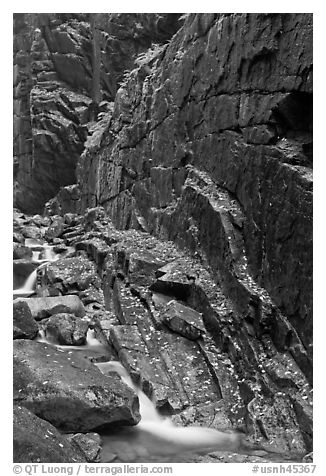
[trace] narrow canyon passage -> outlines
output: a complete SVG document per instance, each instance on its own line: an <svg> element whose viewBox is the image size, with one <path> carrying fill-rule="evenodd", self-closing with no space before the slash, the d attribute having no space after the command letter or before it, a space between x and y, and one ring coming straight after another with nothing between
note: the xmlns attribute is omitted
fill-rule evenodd
<svg viewBox="0 0 326 476"><path fill-rule="evenodd" d="M308 13L15 13L13 44L14 205L13 222L13 281L14 461L50 463L179 462L196 463L313 462L313 275L312 271L313 231L313 15Z"/></svg>

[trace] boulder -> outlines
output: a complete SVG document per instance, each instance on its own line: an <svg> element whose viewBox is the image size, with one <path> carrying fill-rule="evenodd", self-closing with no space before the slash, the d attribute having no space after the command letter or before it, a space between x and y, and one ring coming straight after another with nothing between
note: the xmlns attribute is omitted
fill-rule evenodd
<svg viewBox="0 0 326 476"><path fill-rule="evenodd" d="M79 433L72 435L67 435L67 439L68 439L80 448L80 449L85 455L87 462L91 462L96 463L100 462L101 442L101 436L97 433L87 433L85 434Z"/></svg>
<svg viewBox="0 0 326 476"><path fill-rule="evenodd" d="M75 444L72 440L62 434L53 426L48 422L38 417L27 409L21 406L15 405L13 413L13 463L70 463L85 462L86 458L80 448L80 445Z"/></svg>
<svg viewBox="0 0 326 476"><path fill-rule="evenodd" d="M105 218L105 212L103 208L101 207L97 207L95 208L91 208L86 211L84 216L83 223L84 226L86 230L87 231L91 230L94 226L94 222L101 219Z"/></svg>
<svg viewBox="0 0 326 476"><path fill-rule="evenodd" d="M66 226L64 218L59 216L54 218L51 224L48 228L45 233L45 238L48 240L52 240L61 236Z"/></svg>
<svg viewBox="0 0 326 476"><path fill-rule="evenodd" d="M32 315L34 319L39 320L46 318L53 314L65 312L71 313L79 317L83 317L85 314L85 310L83 305L81 301L78 296L74 295L64 295L66 296L43 297L38 297L25 299L23 298L19 299L19 302L26 302L31 310Z"/></svg>
<svg viewBox="0 0 326 476"><path fill-rule="evenodd" d="M63 258L49 264L45 271L43 284L55 287L60 290L63 294L67 294L72 291L81 291L87 289L92 284L99 289L100 285L100 281L96 273L96 267L93 263L83 256L76 256L78 257Z"/></svg>
<svg viewBox="0 0 326 476"><path fill-rule="evenodd" d="M50 219L47 217L42 217L41 215L37 214L32 217L32 223L39 227L44 226L49 226L50 224Z"/></svg>
<svg viewBox="0 0 326 476"><path fill-rule="evenodd" d="M79 220L79 218L77 214L73 213L65 213L64 216L65 224L66 222L67 226L74 226L78 224Z"/></svg>
<svg viewBox="0 0 326 476"><path fill-rule="evenodd" d="M18 243L23 243L24 241L24 237L21 232L16 231L14 232L13 233L13 242Z"/></svg>
<svg viewBox="0 0 326 476"><path fill-rule="evenodd" d="M19 259L27 259L32 258L33 254L31 248L25 246L20 244L14 243L13 250L13 258L14 260Z"/></svg>
<svg viewBox="0 0 326 476"><path fill-rule="evenodd" d="M45 419L64 432L87 432L102 427L137 424L140 419L138 396L117 377L104 376L95 366L86 359L78 355L71 355L48 344L26 340L14 340L14 401L32 411L38 416Z"/></svg>
<svg viewBox="0 0 326 476"><path fill-rule="evenodd" d="M21 232L22 232L22 235L26 238L36 239L43 238L43 234L42 230L35 225L27 225L29 226L24 226Z"/></svg>
<svg viewBox="0 0 326 476"><path fill-rule="evenodd" d="M34 319L33 320L32 314L28 305L26 302L16 300L13 304L13 339L34 339L37 335L39 330L38 325Z"/></svg>
<svg viewBox="0 0 326 476"><path fill-rule="evenodd" d="M60 313L54 315L49 318L46 324L45 328L46 336L50 336L55 338L58 343L64 345L82 345L86 343L87 334L88 328L88 323L77 317L72 314L64 313Z"/></svg>
<svg viewBox="0 0 326 476"><path fill-rule="evenodd" d="M202 315L196 311L172 299L167 305L163 313L163 322L172 330L189 339L194 340L199 339L205 332L205 328L202 319Z"/></svg>

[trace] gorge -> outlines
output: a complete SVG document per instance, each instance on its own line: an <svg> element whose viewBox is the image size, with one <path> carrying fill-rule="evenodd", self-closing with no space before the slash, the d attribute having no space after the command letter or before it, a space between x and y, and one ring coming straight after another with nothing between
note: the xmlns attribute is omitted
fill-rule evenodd
<svg viewBox="0 0 326 476"><path fill-rule="evenodd" d="M312 417L312 14L59 14L14 14L14 462L149 462L156 461L212 463L231 462L312 461ZM149 424L144 417L144 400L151 416Z"/></svg>

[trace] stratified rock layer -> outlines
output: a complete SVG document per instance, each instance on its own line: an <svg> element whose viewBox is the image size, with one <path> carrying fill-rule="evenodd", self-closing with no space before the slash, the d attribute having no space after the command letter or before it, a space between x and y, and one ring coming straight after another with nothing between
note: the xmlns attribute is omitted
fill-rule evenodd
<svg viewBox="0 0 326 476"><path fill-rule="evenodd" d="M266 289L277 307L286 315L298 333L310 357L312 353L312 185L311 157L312 134L312 15L306 14L189 14L184 25L154 63L150 61L133 72L129 81L117 93L110 131L102 139L102 146L96 151L86 148L78 164L78 180L83 208L101 204L119 228L135 227L172 240L198 254L208 262L217 279L221 279L234 300L246 313L251 300L260 302L258 290L250 290L240 275L249 273L258 285Z"/></svg>

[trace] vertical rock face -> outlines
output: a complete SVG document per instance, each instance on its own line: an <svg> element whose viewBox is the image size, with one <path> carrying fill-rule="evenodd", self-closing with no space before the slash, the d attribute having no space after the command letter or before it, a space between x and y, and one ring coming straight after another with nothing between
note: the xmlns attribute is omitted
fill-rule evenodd
<svg viewBox="0 0 326 476"><path fill-rule="evenodd" d="M280 439L283 447L302 453L311 450L312 434L311 390L312 376L312 14L187 14L180 19L179 15L139 14L97 14L92 19L93 38L87 14L48 14L35 17L24 14L17 16L15 62L18 78L33 78L30 92L17 97L20 113L16 113L17 137L30 137L32 148L16 152L18 159L16 203L25 210L45 206L49 214L87 213L76 228L64 225L58 238L83 253L78 257L67 257L49 267L44 279L62 292L79 292L87 307L94 295L104 299L107 317L95 323L128 370L149 396L152 392L162 408L189 412L209 403L212 409L223 400L226 416L234 426L241 421L271 441ZM101 59L99 74L101 103L92 102L94 74L93 49ZM86 252L95 262L90 265L92 277L80 275ZM171 372L177 355L182 372ZM20 117L30 120L25 135ZM169 317L174 300L181 303ZM203 380L204 375L207 392L200 392ZM161 369L157 361L167 362ZM101 43L94 46L93 36ZM192 363L193 355L201 358Z"/></svg>
<svg viewBox="0 0 326 476"><path fill-rule="evenodd" d="M248 305L258 290L248 291L248 287L241 279L241 272L248 270L256 282L267 290L278 308L289 317L309 352L312 332L312 15L305 14L189 14L183 26L168 45L146 60L129 75L129 79L117 92L110 131L102 137L102 146L95 151L86 148L78 164L78 180L83 208L101 204L120 228L139 227L198 252L209 262L216 276L220 275L237 302Z"/></svg>
<svg viewBox="0 0 326 476"><path fill-rule="evenodd" d="M99 58L99 89L101 105L97 111L92 103L93 95L93 80L92 37L89 14L14 14L14 174L15 180L14 197L15 205L24 211L33 213L42 211L45 202L54 196L62 186L73 185L76 181L75 169L77 161L83 150L92 121L97 120L97 112L107 111L108 101L113 101L125 70L133 68L136 56L150 47L153 42L166 42L175 32L179 26L179 14L96 14L95 23L96 39L100 53Z"/></svg>

